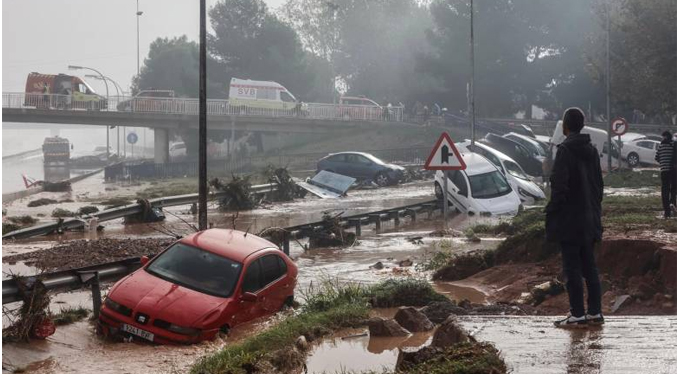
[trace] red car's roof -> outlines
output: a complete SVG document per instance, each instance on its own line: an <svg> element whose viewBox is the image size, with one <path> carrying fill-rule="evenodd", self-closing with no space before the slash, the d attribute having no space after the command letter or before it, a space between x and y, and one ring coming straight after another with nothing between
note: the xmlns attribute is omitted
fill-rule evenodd
<svg viewBox="0 0 677 374"><path fill-rule="evenodd" d="M251 254L265 248L277 248L277 246L266 240L250 233L245 236L245 232L227 229L209 229L204 231L192 234L180 240L181 243L203 249L241 263Z"/></svg>

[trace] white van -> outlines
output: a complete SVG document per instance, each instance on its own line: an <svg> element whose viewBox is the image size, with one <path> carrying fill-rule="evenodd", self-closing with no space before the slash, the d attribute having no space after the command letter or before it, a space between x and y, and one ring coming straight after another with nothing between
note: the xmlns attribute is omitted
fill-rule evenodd
<svg viewBox="0 0 677 374"><path fill-rule="evenodd" d="M599 129L586 126L582 129L581 133L590 135L592 145L597 149L600 156L601 169L608 172L608 145L607 147L608 134L606 131ZM553 160L557 150L556 146L562 143L566 137L563 133L563 123L560 119L557 123L555 130L551 139L551 143L554 145L552 154ZM612 141L611 151L612 165L617 165L619 153L616 144Z"/></svg>
<svg viewBox="0 0 677 374"><path fill-rule="evenodd" d="M467 166L466 170L456 171L447 171L448 185L447 198L461 213L485 215L516 215L522 202L517 194L510 185L505 176L494 165L481 155L474 153L461 153ZM444 196L443 187L445 173L437 171L435 176L434 189L436 197L441 200Z"/></svg>
<svg viewBox="0 0 677 374"><path fill-rule="evenodd" d="M269 110L284 110L293 111L297 106L298 101L291 92L279 83L271 81L260 81L232 78L230 83L229 92L229 105L237 111L253 112L252 114Z"/></svg>

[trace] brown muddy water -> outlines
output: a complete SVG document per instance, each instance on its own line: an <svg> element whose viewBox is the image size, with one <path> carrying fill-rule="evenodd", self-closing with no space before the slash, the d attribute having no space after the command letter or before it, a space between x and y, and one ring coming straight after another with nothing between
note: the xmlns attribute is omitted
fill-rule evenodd
<svg viewBox="0 0 677 374"><path fill-rule="evenodd" d="M241 326L233 330L229 338L187 347L160 346L138 343L117 343L102 341L95 334L93 325L88 322L80 322L69 326L59 327L56 334L45 341L35 341L28 344L3 344L3 372L11 372L14 368L30 366L31 371L38 373L150 373L185 372L195 360L222 347L236 339L251 335L271 322L265 321ZM373 283L391 277L422 276L428 275L416 271L416 265L430 258L440 240L447 241L452 251L460 252L496 246L499 240L483 240L479 243L467 243L461 238L428 238L426 234L443 227L437 215L432 221L421 219L413 225L404 219L399 229L385 223L382 232L378 233L365 229L358 243L352 247L339 250L316 250L304 251L301 246L304 242L292 244L291 254L299 266L299 280L298 293L325 278L364 283ZM326 200L311 198L273 205L240 214L236 220L236 228L256 232L271 226L288 226L319 220L324 211L355 213L389 208L432 199L431 182L416 182L387 189L353 192L346 199ZM106 237L152 237L160 235L147 225L123 225L121 221L105 222L106 229L101 233L70 233L59 238L45 237L3 244L3 255L38 250L71 239ZM393 342L379 342L358 338L342 340L334 344L343 348L345 343L359 348L366 355L376 355L371 351L381 351L378 355L392 365ZM82 306L91 308L91 295L85 290L55 295L50 308L55 312L66 306ZM470 298L476 302L480 296L461 286L455 288L452 284L439 287L452 298ZM216 227L232 227L232 214L212 209L209 220L216 223ZM451 218L450 227L460 230L477 222L487 222L487 218L470 218L458 215ZM3 273L17 271L30 273L33 269L21 263L13 264L3 263ZM163 226L178 231L187 227L177 218L169 214ZM187 207L176 207L169 210L184 219L194 223L193 216L187 213ZM400 268L397 263L410 258L415 266ZM415 244L407 239L423 235L423 244ZM386 266L380 270L373 270L370 266L380 261ZM330 347L322 345L314 353L321 356Z"/></svg>
<svg viewBox="0 0 677 374"><path fill-rule="evenodd" d="M369 370L393 370L396 364L399 350L414 351L423 346L429 344L432 339L433 331L417 333L401 337L370 337L367 329L350 329L325 340L313 347L306 361L308 374L316 374L344 372L353 372L357 373Z"/></svg>

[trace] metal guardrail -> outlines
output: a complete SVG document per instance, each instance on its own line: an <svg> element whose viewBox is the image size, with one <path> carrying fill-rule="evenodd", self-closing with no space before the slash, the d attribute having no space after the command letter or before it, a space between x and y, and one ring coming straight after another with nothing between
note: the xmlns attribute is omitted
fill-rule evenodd
<svg viewBox="0 0 677 374"><path fill-rule="evenodd" d="M88 220L96 218L98 222L102 222L120 218L141 213L143 210L142 204L131 204L124 206L105 210L81 217L68 219L60 223L58 222L43 224L29 227L11 232L3 235L1 239L21 239L35 236L48 234L54 232L60 228L65 229L79 229L85 227ZM158 198L148 200L151 206L159 208L191 204L198 202L198 193ZM274 184L265 184L261 185L256 185L251 187L251 192L259 194L273 191L276 188ZM224 197L225 193L221 192L209 193L208 199L212 200Z"/></svg>
<svg viewBox="0 0 677 374"><path fill-rule="evenodd" d="M98 280L113 281L119 279L136 270L141 266L140 256L127 259L76 269L41 274L37 276L19 277L23 281L33 281L39 278L47 289L51 291L69 290L87 285L92 273L98 274ZM400 218L406 216L415 222L418 214L427 212L430 216L434 211L442 209L438 200L424 202L371 212L362 213L338 218L344 228L354 227L357 237L361 236L362 225L374 224L379 231L383 221L393 220L396 226L400 224ZM285 253L289 255L289 242L291 238L299 239L307 237L314 232L323 229L324 221L310 223L284 228L285 236L282 248ZM20 300L20 294L16 279L10 279L2 281L2 303L4 304ZM189 202L188 194L172 198L172 202Z"/></svg>
<svg viewBox="0 0 677 374"><path fill-rule="evenodd" d="M85 110L92 111L169 114L198 115L199 109L199 100L195 98L138 98L121 96L95 97L79 100L73 95L3 92L3 108L66 110L81 111ZM229 100L211 99L207 101L207 114L211 116L217 115L240 116L259 116L272 117L340 120L379 121L402 122L404 107L396 106L380 107L374 106L316 103L304 103L299 107L294 106L286 109L280 108L264 108L241 105L230 105Z"/></svg>

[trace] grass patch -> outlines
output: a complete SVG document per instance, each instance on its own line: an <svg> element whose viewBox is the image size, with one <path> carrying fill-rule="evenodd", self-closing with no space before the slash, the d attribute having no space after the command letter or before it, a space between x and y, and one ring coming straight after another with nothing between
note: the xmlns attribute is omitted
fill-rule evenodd
<svg viewBox="0 0 677 374"><path fill-rule="evenodd" d="M404 306L425 306L433 302L449 300L446 297L436 292L426 280L410 278L404 279L388 279L373 286L368 290L371 306L378 308L382 308Z"/></svg>
<svg viewBox="0 0 677 374"><path fill-rule="evenodd" d="M214 354L201 359L191 368L191 373L196 374L217 373L242 374L260 371L261 368L273 366L276 372L287 372L282 369L299 369L305 361L294 348L294 341L303 334L309 342L330 334L337 329L363 326L369 316L370 304L375 307L389 307L406 305L419 306L427 305L431 302L447 300L444 296L435 292L426 280L408 279L388 280L369 287L355 284L342 283L338 281L326 280L314 288L310 288L304 295L306 302L297 313L260 334L255 335L240 343L228 346Z"/></svg>
<svg viewBox="0 0 677 374"><path fill-rule="evenodd" d="M85 206L78 209L77 214L78 215L87 215L98 212L99 211L98 207L89 205L90 206Z"/></svg>
<svg viewBox="0 0 677 374"><path fill-rule="evenodd" d="M84 319L88 317L90 310L82 307L66 307L61 310L58 314L52 315L52 319L54 323L58 326L65 325L77 322Z"/></svg>
<svg viewBox="0 0 677 374"><path fill-rule="evenodd" d="M111 198L100 202L98 203L106 207L105 208L105 209L109 209L123 206L132 204L133 203L129 198L121 197L117 197L115 198Z"/></svg>
<svg viewBox="0 0 677 374"><path fill-rule="evenodd" d="M15 224L7 222L2 222L2 233L4 234L12 232L20 229L21 227Z"/></svg>
<svg viewBox="0 0 677 374"><path fill-rule="evenodd" d="M498 350L491 344L487 343L461 343L444 349L443 351L420 363L404 368L396 373L419 374L492 374L507 373L507 368L503 360L500 358Z"/></svg>
<svg viewBox="0 0 677 374"><path fill-rule="evenodd" d="M298 337L303 334L310 341L332 333L335 329L362 326L369 315L369 308L364 297L364 289L358 286L350 285L342 286L337 283L324 283L318 290L326 295L311 296L311 303L301 308L299 313L286 319L273 327L240 343L229 346L210 356L201 359L190 369L193 374L214 373L245 374L256 370L257 365L272 363L278 368L295 364L302 365L304 360L297 360L284 362L279 358L285 356L285 351L289 351Z"/></svg>
<svg viewBox="0 0 677 374"><path fill-rule="evenodd" d="M32 201L27 204L28 207L37 207L46 205L55 204L57 203L57 200L53 199L45 198L41 198Z"/></svg>
<svg viewBox="0 0 677 374"><path fill-rule="evenodd" d="M17 216L7 217L6 220L14 224L21 226L28 226L37 223L37 219L34 218L28 215L24 215L22 216Z"/></svg>
<svg viewBox="0 0 677 374"><path fill-rule="evenodd" d="M636 188L657 187L661 187L660 172L651 170L634 171L625 169L620 171L607 174L604 178L604 183L605 187L618 188Z"/></svg>
<svg viewBox="0 0 677 374"><path fill-rule="evenodd" d="M69 217L73 217L77 214L76 213L65 209L59 208L57 208L52 211L51 216L57 218Z"/></svg>
<svg viewBox="0 0 677 374"><path fill-rule="evenodd" d="M437 242L433 245L435 251L430 259L425 258L423 261L416 264L416 271L427 271L436 270L446 265L449 261L454 255L452 251L453 245L452 241L444 239Z"/></svg>
<svg viewBox="0 0 677 374"><path fill-rule="evenodd" d="M184 180L154 185L136 193L138 199L150 199L169 196L184 195L184 194L197 193L198 187L198 181L195 179Z"/></svg>

